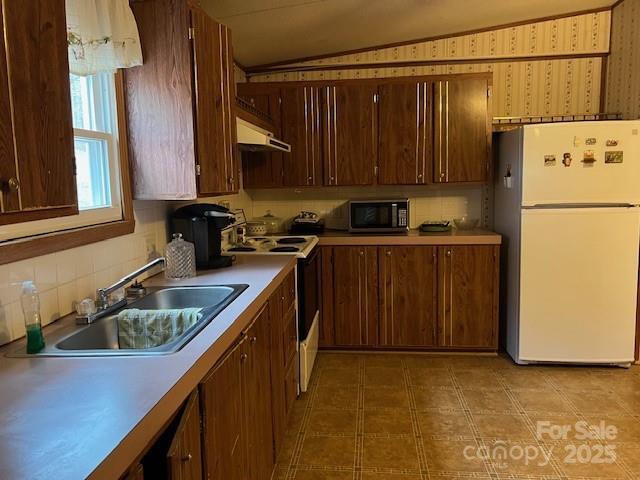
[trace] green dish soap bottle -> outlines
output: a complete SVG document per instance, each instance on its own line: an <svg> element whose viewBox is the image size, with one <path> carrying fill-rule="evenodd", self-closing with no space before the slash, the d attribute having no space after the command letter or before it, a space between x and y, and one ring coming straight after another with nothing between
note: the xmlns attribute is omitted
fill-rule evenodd
<svg viewBox="0 0 640 480"><path fill-rule="evenodd" d="M44 338L42 330L40 312L40 303L38 291L33 281L23 281L22 288L21 303L23 311L25 322L27 341L27 354L34 354L40 352L45 346Z"/></svg>

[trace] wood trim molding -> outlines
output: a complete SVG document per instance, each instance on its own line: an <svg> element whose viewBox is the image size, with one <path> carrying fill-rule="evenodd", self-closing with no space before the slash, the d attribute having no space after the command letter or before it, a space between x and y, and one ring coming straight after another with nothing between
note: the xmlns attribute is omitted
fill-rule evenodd
<svg viewBox="0 0 640 480"><path fill-rule="evenodd" d="M364 63L335 64L329 65L306 65L274 68L262 71L249 71L245 73L249 82L252 76L263 75L267 75L273 73L287 73L321 71L350 70L413 67L435 66L444 65L464 65L488 63L514 63L538 61L559 60L569 60L585 58L605 58L610 54L603 52L590 53L564 54L534 56L490 57L459 59L425 60L388 62Z"/></svg>
<svg viewBox="0 0 640 480"><path fill-rule="evenodd" d="M612 6L608 6L584 10L558 15L537 18L487 27L457 32L452 33L397 42L370 46L325 54L290 59L276 62L261 64L244 68L246 74L265 71L273 67L290 66L299 63L365 52L369 51L402 46L448 38L452 38L491 31L542 22L583 15L609 11L624 0L619 0Z"/></svg>
<svg viewBox="0 0 640 480"><path fill-rule="evenodd" d="M131 181L128 153L126 119L123 76L121 70L115 74L115 87L118 123L119 151L123 212L123 219L119 221L61 231L0 243L0 265L47 254L84 245L132 233L135 227Z"/></svg>

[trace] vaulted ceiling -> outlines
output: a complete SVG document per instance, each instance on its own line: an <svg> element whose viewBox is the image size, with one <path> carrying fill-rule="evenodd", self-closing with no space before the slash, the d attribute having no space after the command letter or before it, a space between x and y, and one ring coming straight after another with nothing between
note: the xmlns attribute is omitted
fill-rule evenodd
<svg viewBox="0 0 640 480"><path fill-rule="evenodd" d="M202 6L217 20L231 27L236 60L246 67L387 44L450 34L583 11L611 6L616 0L201 0Z"/></svg>

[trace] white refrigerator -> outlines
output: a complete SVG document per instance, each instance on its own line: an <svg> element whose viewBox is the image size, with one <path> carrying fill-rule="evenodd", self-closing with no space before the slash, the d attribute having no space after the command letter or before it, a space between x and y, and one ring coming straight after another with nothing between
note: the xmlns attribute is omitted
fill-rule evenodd
<svg viewBox="0 0 640 480"><path fill-rule="evenodd" d="M627 365L634 361L640 234L640 121L596 121L530 125L498 135L499 162L494 191L494 227L503 237L502 315L507 351L517 363L573 363Z"/></svg>

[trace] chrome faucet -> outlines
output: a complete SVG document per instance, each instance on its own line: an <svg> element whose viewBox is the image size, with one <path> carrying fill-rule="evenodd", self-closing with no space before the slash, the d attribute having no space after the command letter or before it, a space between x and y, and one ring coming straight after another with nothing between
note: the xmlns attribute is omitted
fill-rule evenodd
<svg viewBox="0 0 640 480"><path fill-rule="evenodd" d="M97 311L94 313L76 316L76 324L89 324L102 317L126 305L128 301L124 298L109 305L109 295L115 291L123 287L144 273L157 266L165 262L164 257L160 257L150 262L122 278L110 286L105 288L100 288L96 290L96 305Z"/></svg>

